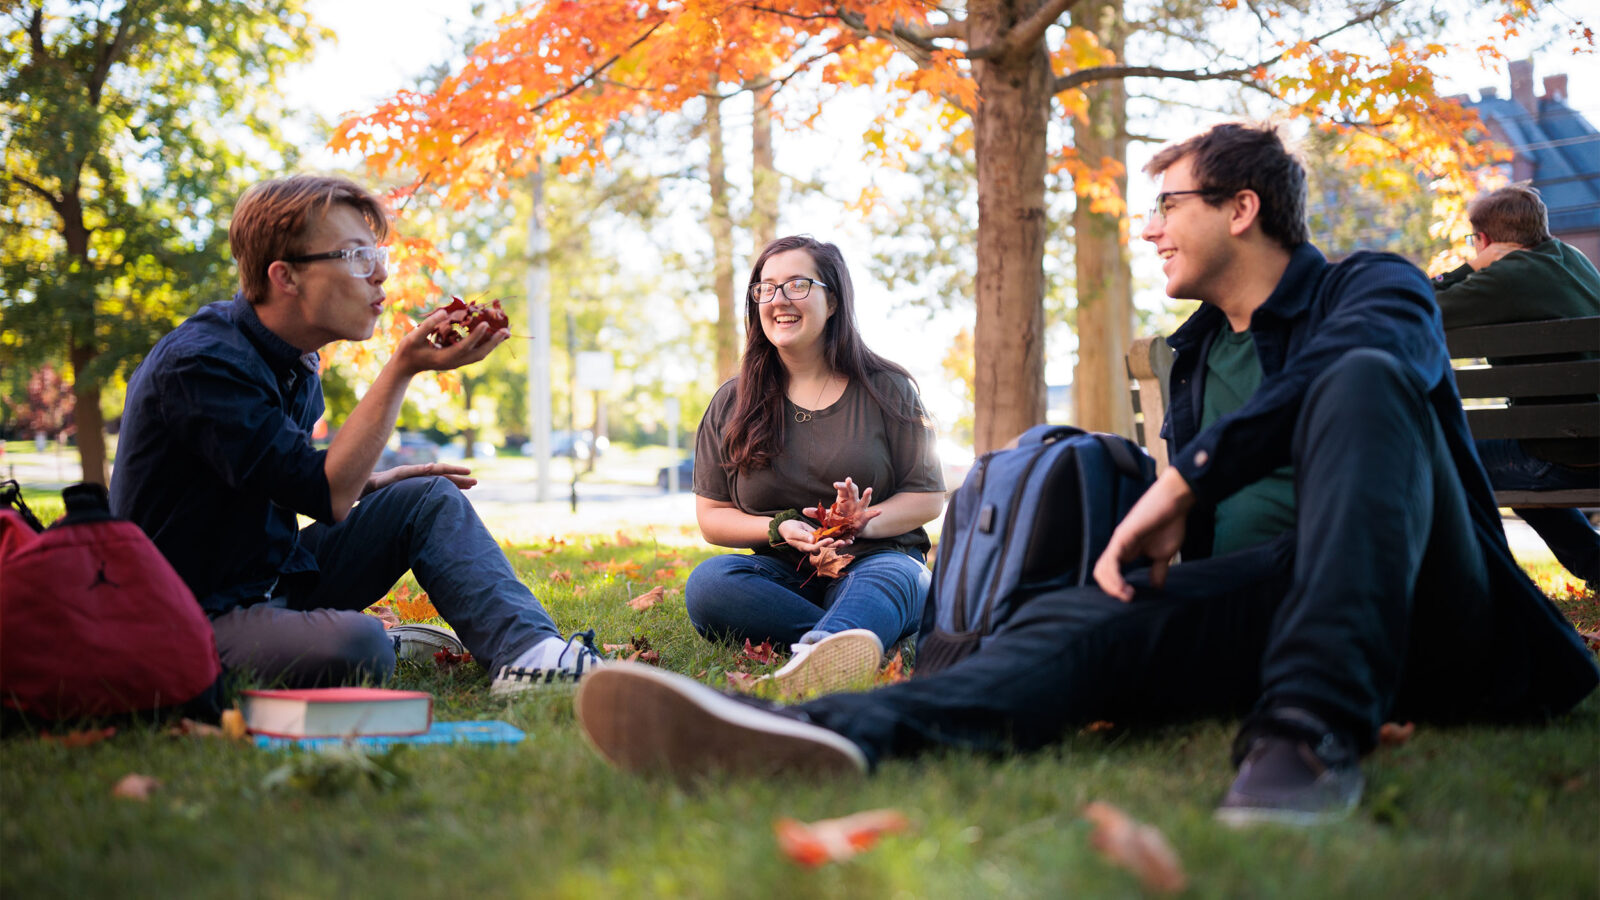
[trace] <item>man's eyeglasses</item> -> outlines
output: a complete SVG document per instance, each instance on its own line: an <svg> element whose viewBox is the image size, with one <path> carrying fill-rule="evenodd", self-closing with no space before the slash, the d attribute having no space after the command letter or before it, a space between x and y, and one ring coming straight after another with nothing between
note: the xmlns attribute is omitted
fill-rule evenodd
<svg viewBox="0 0 1600 900"><path fill-rule="evenodd" d="M797 277L782 283L781 287L784 295L788 300L795 301L807 298L814 284L830 291L832 289L824 283L807 277ZM770 302L775 298L780 285L767 282L759 282L751 285L748 290L748 298L759 305Z"/></svg>
<svg viewBox="0 0 1600 900"><path fill-rule="evenodd" d="M303 263L324 260L343 259L353 277L360 278L370 277L379 265L387 265L388 247L361 246L320 253L286 257L282 261L290 263Z"/></svg>
<svg viewBox="0 0 1600 900"><path fill-rule="evenodd" d="M1226 190L1212 188L1163 192L1158 194L1154 204L1149 213L1149 221L1151 225L1161 224L1174 205L1173 198L1185 195L1196 195L1221 196L1232 193Z"/></svg>

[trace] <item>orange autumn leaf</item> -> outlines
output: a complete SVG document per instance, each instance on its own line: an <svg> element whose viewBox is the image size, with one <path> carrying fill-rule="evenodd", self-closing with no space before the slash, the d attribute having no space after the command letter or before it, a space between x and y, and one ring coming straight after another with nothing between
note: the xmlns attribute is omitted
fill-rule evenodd
<svg viewBox="0 0 1600 900"><path fill-rule="evenodd" d="M224 736L230 740L241 741L246 740L248 736L248 729L241 711L235 708L223 711L220 722Z"/></svg>
<svg viewBox="0 0 1600 900"><path fill-rule="evenodd" d="M911 824L905 815L895 809L876 809L862 812L843 817L807 823L789 818L779 818L773 824L780 851L793 862L806 867L814 867L827 863L844 861L870 848L884 835L906 830Z"/></svg>
<svg viewBox="0 0 1600 900"><path fill-rule="evenodd" d="M758 677L753 673L741 671L727 671L725 674L727 680L734 689L742 692L747 691L752 687Z"/></svg>
<svg viewBox="0 0 1600 900"><path fill-rule="evenodd" d="M1391 722L1387 722L1381 725L1378 735L1379 743L1384 746L1401 746L1408 742L1414 735L1416 729L1413 721L1402 724Z"/></svg>
<svg viewBox="0 0 1600 900"><path fill-rule="evenodd" d="M679 576L678 569L671 567L662 567L654 572L651 576L653 580L664 582L676 580Z"/></svg>
<svg viewBox="0 0 1600 900"><path fill-rule="evenodd" d="M572 579L572 573L568 570L558 569L550 572L547 577L549 581L560 583L571 583Z"/></svg>
<svg viewBox="0 0 1600 900"><path fill-rule="evenodd" d="M1083 727L1084 733L1099 733L1111 731L1115 728L1114 723L1104 720L1096 720Z"/></svg>
<svg viewBox="0 0 1600 900"><path fill-rule="evenodd" d="M843 574L844 570L854 559L853 555L840 553L832 546L821 549L811 555L810 560L815 568L818 576L829 578L836 578Z"/></svg>
<svg viewBox="0 0 1600 900"><path fill-rule="evenodd" d="M664 598L665 590L662 586L657 586L644 593L629 600L628 605L633 609L641 612L650 609Z"/></svg>
<svg viewBox="0 0 1600 900"><path fill-rule="evenodd" d="M42 732L39 737L42 742L57 744L62 747L75 749L89 746L108 739L115 735L117 730L114 726L101 729L83 729L70 732L60 736Z"/></svg>
<svg viewBox="0 0 1600 900"><path fill-rule="evenodd" d="M615 542L617 547L625 548L637 545L637 540L632 538L620 530L615 533Z"/></svg>
<svg viewBox="0 0 1600 900"><path fill-rule="evenodd" d="M1132 872L1147 889L1164 893L1175 893L1183 890L1188 883L1178 856L1158 828L1136 821L1114 805L1098 801L1087 804L1082 813L1094 826L1090 838L1091 846L1112 864Z"/></svg>
<svg viewBox="0 0 1600 900"><path fill-rule="evenodd" d="M402 621L415 622L432 620L440 617L438 612L425 592L418 592L413 596L408 596L404 598L395 597L395 610Z"/></svg>
<svg viewBox="0 0 1600 900"><path fill-rule="evenodd" d="M883 670L878 673L876 683L881 685L899 683L908 680L910 676L906 669L902 652L897 650L894 656Z"/></svg>
<svg viewBox="0 0 1600 900"><path fill-rule="evenodd" d="M837 500L830 506L824 506L820 500L816 507L820 512L819 529L813 534L813 541L828 538L847 540L856 536L864 523L862 521L864 510L853 515L845 514L843 502Z"/></svg>
<svg viewBox="0 0 1600 900"><path fill-rule="evenodd" d="M130 773L119 780L113 788L112 793L114 797L144 801L153 793L162 786L161 781L153 777L139 774Z"/></svg>

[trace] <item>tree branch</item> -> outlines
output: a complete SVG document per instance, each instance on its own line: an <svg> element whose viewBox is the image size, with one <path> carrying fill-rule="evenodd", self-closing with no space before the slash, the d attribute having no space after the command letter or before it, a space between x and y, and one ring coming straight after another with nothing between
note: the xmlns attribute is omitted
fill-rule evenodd
<svg viewBox="0 0 1600 900"><path fill-rule="evenodd" d="M1147 77L1194 81L1234 80L1257 88L1245 76L1281 61L1288 54L1286 50L1254 64L1216 72L1203 72L1192 70L1172 70L1149 66L1101 66L1084 69L1058 77L1053 84L1053 94L1088 83L1134 77ZM1309 45L1319 45L1325 40L1345 30L1371 21L1401 4L1406 0L1386 0L1382 4L1363 14L1306 41Z"/></svg>
<svg viewBox="0 0 1600 900"><path fill-rule="evenodd" d="M1065 12L1075 5L1078 0L1049 0L1022 21L1014 23L1008 31L993 43L981 47L969 49L966 55L969 59L1002 59L1029 52L1041 41L1046 30Z"/></svg>
<svg viewBox="0 0 1600 900"><path fill-rule="evenodd" d="M40 185L22 176L8 172L4 176L12 181L34 192L46 201L58 215L64 216L64 203L47 189Z"/></svg>
<svg viewBox="0 0 1600 900"><path fill-rule="evenodd" d="M128 2L121 10L112 39L97 48L94 66L89 75L87 85L91 106L98 109L105 83L112 67L126 45L131 20L137 16L134 3Z"/></svg>

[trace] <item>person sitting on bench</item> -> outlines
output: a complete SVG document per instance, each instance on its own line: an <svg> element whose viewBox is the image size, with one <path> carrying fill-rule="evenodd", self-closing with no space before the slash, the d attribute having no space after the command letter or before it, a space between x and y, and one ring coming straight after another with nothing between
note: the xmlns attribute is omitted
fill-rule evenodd
<svg viewBox="0 0 1600 900"><path fill-rule="evenodd" d="M1434 280L1435 294L1446 328L1600 316L1600 272L1582 252L1550 235L1547 210L1537 189L1518 183L1476 197L1466 207L1476 256ZM1495 490L1550 490L1600 488L1600 440L1588 437L1533 440L1493 439L1476 441L1477 449ZM1600 589L1600 535L1579 510L1568 508L1519 508L1512 510L1536 531L1562 566L1593 590ZM1571 403L1570 397L1553 397L1519 402Z"/></svg>
<svg viewBox="0 0 1600 900"><path fill-rule="evenodd" d="M648 666L611 666L586 679L575 700L582 728L604 757L623 767L690 775L710 769L860 771L883 759L950 746L991 750L1040 748L1095 720L1142 721L1246 713L1232 753L1239 770L1217 813L1224 822L1317 822L1348 812L1361 794L1360 756L1375 745L1380 724L1395 718L1523 717L1564 712L1595 688L1600 672L1576 632L1513 561L1465 422L1427 277L1400 256L1362 252L1334 265L1307 241L1305 171L1272 129L1226 124L1160 152L1147 169L1164 181L1143 236L1161 257L1168 295L1204 303L1170 339L1176 353L1166 430L1173 461L1115 530L1089 585L1035 595L972 655L936 673L863 693L830 695L790 707L759 706Z"/></svg>

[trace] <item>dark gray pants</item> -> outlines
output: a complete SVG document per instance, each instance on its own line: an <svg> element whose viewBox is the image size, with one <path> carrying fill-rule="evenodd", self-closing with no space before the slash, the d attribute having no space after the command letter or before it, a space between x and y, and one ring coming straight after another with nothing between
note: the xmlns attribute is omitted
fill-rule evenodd
<svg viewBox="0 0 1600 900"><path fill-rule="evenodd" d="M493 670L545 638L558 636L556 625L532 593L518 580L503 553L459 489L442 477L423 477L404 480L364 497L344 521L334 525L313 524L300 531L300 541L315 555L321 575L314 583L282 587L270 601L233 610L211 620L222 662L228 668L248 671L265 684L295 687L336 684L360 679L386 680L395 668L394 647L379 620L360 611L383 598L405 571L412 570L424 591L476 660Z"/></svg>

